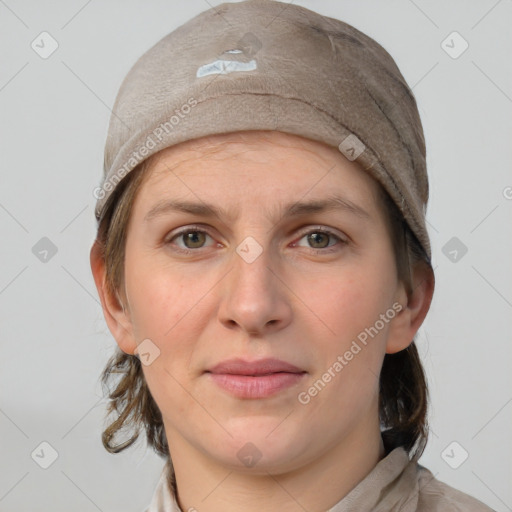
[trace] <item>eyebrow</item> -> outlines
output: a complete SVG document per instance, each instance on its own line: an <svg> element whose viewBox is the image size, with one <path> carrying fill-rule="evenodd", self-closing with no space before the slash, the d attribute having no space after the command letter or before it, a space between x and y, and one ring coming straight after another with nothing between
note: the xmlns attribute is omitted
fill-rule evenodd
<svg viewBox="0 0 512 512"><path fill-rule="evenodd" d="M371 218L370 214L360 206L345 198L333 195L325 199L289 203L284 206L282 217L285 218L328 211L339 210L352 214L366 220ZM154 205L147 213L144 218L144 222L148 222L154 218L174 212L181 212L209 218L216 218L220 220L230 218L235 218L237 215L230 215L228 211L221 207L202 202L194 202L178 200L162 200Z"/></svg>

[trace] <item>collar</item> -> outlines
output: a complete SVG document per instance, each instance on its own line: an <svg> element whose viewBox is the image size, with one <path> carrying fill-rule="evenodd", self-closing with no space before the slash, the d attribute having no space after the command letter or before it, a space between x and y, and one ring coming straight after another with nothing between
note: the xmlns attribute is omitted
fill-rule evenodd
<svg viewBox="0 0 512 512"><path fill-rule="evenodd" d="M378 463L364 479L333 507L327 512L359 512L363 510L371 510L375 512L390 512L394 511L409 512L417 510L420 487L419 473L425 483L434 478L429 471L418 464L414 460L410 461L408 454L403 447L396 447L382 459ZM169 466L165 465L161 474L150 505L146 512L183 512L177 502L175 494L169 484Z"/></svg>

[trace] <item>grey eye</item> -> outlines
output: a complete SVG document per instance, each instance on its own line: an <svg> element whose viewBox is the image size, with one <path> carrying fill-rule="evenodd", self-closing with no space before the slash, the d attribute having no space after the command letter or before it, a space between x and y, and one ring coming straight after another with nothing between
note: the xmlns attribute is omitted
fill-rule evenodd
<svg viewBox="0 0 512 512"><path fill-rule="evenodd" d="M187 248L200 248L205 243L207 234L203 232L199 231L189 231L181 234L180 236L183 242Z"/></svg>

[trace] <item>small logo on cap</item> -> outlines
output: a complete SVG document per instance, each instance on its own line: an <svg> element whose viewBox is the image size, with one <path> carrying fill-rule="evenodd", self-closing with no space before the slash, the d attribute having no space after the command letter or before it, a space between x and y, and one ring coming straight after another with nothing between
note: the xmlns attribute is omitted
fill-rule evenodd
<svg viewBox="0 0 512 512"><path fill-rule="evenodd" d="M197 78L214 74L227 74L240 71L252 71L257 69L257 64L254 58L255 54L263 47L262 43L257 36L250 32L243 35L234 46L224 51L222 55L232 55L234 56L242 54L245 59L252 59L248 61L235 60L219 59L204 65L199 68L196 73Z"/></svg>
<svg viewBox="0 0 512 512"><path fill-rule="evenodd" d="M234 60L227 60L219 59L198 68L196 75L198 78L214 74L227 74L240 71L252 71L258 68L255 59L248 62L242 62Z"/></svg>

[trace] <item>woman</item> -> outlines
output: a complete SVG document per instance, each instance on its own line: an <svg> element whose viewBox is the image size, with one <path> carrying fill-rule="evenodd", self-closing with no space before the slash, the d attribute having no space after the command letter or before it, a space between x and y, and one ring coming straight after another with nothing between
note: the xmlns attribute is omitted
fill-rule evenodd
<svg viewBox="0 0 512 512"><path fill-rule="evenodd" d="M110 411L116 415L102 437L106 448L115 453L130 446L143 428L149 444L167 460L149 511L205 510L356 511L492 510L479 501L440 482L417 462L427 442L427 384L413 339L428 312L435 284L424 214L428 196L424 138L415 99L391 57L377 43L349 25L298 6L266 0L250 0L209 9L164 38L138 60L121 86L111 120L105 151L105 175L97 196L98 237L91 250L91 265L106 320L119 348L103 373L105 384L112 381Z"/></svg>

